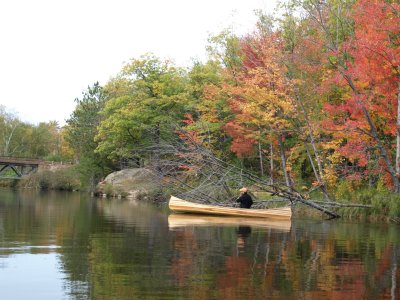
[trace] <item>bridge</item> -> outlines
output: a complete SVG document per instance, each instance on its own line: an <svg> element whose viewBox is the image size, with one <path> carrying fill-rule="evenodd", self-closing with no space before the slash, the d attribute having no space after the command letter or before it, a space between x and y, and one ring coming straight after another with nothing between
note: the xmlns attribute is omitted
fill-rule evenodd
<svg viewBox="0 0 400 300"><path fill-rule="evenodd" d="M28 158L8 157L0 157L0 179L6 178L7 179L20 179L24 176L35 172L38 170L39 166L45 163L43 160L33 159Z"/></svg>

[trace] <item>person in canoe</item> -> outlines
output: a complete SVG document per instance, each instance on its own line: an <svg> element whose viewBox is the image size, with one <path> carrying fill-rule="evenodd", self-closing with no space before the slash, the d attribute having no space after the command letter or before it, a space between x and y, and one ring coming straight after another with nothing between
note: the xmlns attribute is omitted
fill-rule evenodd
<svg viewBox="0 0 400 300"><path fill-rule="evenodd" d="M244 187L239 190L241 193L241 194L236 200L236 202L240 203L240 208L249 208L252 206L253 202L253 201L251 197L248 193L248 189Z"/></svg>

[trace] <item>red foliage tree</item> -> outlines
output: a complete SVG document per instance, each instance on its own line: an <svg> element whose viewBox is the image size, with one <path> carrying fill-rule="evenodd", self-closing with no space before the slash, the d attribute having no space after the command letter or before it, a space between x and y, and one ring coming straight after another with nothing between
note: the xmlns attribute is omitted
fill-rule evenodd
<svg viewBox="0 0 400 300"><path fill-rule="evenodd" d="M400 5L391 1L377 0L360 0L355 3L351 16L354 21L354 35L343 44L340 53L345 60L344 64L338 66L336 79L342 84L346 84L352 92L338 103L328 104L325 107L331 118L325 123L329 128L334 129L334 137L346 139L346 143L339 151L352 162L362 167L366 166L370 149L377 149L386 169L389 173L396 192L400 192L400 184L398 179L400 172L399 160L400 156L400 138L399 129L400 115L399 109L400 71L400 29L398 25L400 21ZM397 143L387 143L381 136L397 138ZM391 151L397 148L397 155L394 164ZM334 49L330 54L339 56L339 49Z"/></svg>

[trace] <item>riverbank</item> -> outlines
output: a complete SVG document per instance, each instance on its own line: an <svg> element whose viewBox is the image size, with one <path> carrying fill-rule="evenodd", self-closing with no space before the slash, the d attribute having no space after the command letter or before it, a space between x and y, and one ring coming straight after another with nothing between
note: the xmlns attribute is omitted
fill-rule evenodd
<svg viewBox="0 0 400 300"><path fill-rule="evenodd" d="M74 168L71 167L67 168L58 169L50 170L42 170L35 173L30 174L26 176L21 179L0 179L0 187L4 187L18 189L30 189L51 190L70 191L74 191L81 190L82 187L79 174Z"/></svg>
<svg viewBox="0 0 400 300"><path fill-rule="evenodd" d="M81 175L75 168L71 166L72 167L53 170L44 170L30 175L20 180L14 180L6 179L0 180L0 187L5 187L15 189L61 190L62 191L80 191L91 192L102 197L110 197L127 198L146 201L165 201L168 197L162 193L161 186L157 178L151 175L150 171L143 169L128 169L112 173L99 183L95 183L91 189L84 185L81 179ZM336 212L344 219L377 222L391 222L400 223L400 196L389 191L369 188L361 188L352 190L338 189L333 196L336 202L344 205L353 204L368 206L363 208L351 207L330 207L330 209ZM301 217L308 217L321 216L321 212L317 211L299 203L295 207L295 213ZM274 198L267 195L258 194L258 199L270 200ZM320 200L320 195L314 194L311 199Z"/></svg>
<svg viewBox="0 0 400 300"><path fill-rule="evenodd" d="M72 166L67 168L48 170L41 170L26 176L21 179L6 179L0 180L0 187L4 187L16 189L29 189L48 190L71 191L84 191L92 193L98 196L105 197L126 198L138 200L148 200L152 201L159 198L161 193L160 185L157 178L148 170L144 168L125 169L111 173L104 179L99 182L93 182L90 187L85 184L85 180L77 169Z"/></svg>
<svg viewBox="0 0 400 300"><path fill-rule="evenodd" d="M330 210L340 215L341 218L351 220L378 222L383 222L387 223L391 222L400 223L400 195L391 192L386 190L378 190L370 188L360 188L350 191L344 193L342 189L336 193L331 193L332 197L332 200L330 204L323 204L327 202L324 201L322 195L316 193L312 194L308 201L314 201L326 207ZM294 207L295 209L295 215L302 217L316 217L321 216L327 219L326 215L319 211L301 203L296 203ZM268 203L268 200L272 200L271 203L278 198L262 193L256 194L255 197L266 202L263 203ZM353 207L358 205L361 207Z"/></svg>

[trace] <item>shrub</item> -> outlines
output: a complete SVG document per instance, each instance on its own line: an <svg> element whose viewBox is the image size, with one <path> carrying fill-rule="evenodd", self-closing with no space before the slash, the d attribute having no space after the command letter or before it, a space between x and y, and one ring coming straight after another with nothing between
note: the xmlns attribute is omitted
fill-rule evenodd
<svg viewBox="0 0 400 300"><path fill-rule="evenodd" d="M78 176L72 168L65 168L52 171L50 170L43 170L27 176L21 180L18 186L24 188L33 188L45 190L51 189L58 190L66 190L70 191L75 190L79 190L81 185Z"/></svg>
<svg viewBox="0 0 400 300"><path fill-rule="evenodd" d="M61 190L68 190L66 191L78 190L80 186L80 182L77 178L77 175L70 169L61 169L53 172L54 178L53 176L52 185L52 189Z"/></svg>
<svg viewBox="0 0 400 300"><path fill-rule="evenodd" d="M52 172L47 170L39 173L37 173L38 177L38 184L39 188L44 190L51 189L52 185Z"/></svg>

